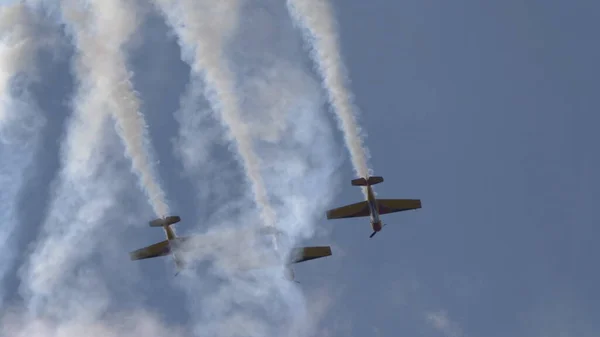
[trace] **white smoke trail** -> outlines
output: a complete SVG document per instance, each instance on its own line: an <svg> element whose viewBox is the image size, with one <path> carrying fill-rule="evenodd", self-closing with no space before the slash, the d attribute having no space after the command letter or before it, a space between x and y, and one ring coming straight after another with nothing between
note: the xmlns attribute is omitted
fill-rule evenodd
<svg viewBox="0 0 600 337"><path fill-rule="evenodd" d="M2 95L0 99L5 100L9 94L10 82L14 75L22 71L26 71L32 66L36 47L33 34L32 19L26 6L21 3L10 5L5 5L0 8L0 92ZM10 112L3 108L0 112L0 127L11 118Z"/></svg>
<svg viewBox="0 0 600 337"><path fill-rule="evenodd" d="M75 337L83 334L87 336L125 336L138 333L151 336L163 335L168 331L175 336L184 336L178 330L142 309L134 291L134 284L128 280L135 265L128 260L122 245L122 229L133 218L130 213L135 213L129 203L127 209L123 206L124 195L131 190L122 156L123 150L111 126L104 99L86 91L89 86L84 81L79 87L74 110L62 148L62 167L50 206L49 214L41 229L35 248L21 272L21 293L26 307L14 313L5 311L2 318L3 328L0 335L7 336Z"/></svg>
<svg viewBox="0 0 600 337"><path fill-rule="evenodd" d="M152 168L144 118L140 111L140 102L134 91L128 70L125 52L126 45L136 31L140 21L138 9L133 1L121 0L102 0L90 1L87 9L83 10L77 0L63 0L61 4L63 15L71 28L81 61L78 75L89 77L94 86L90 91L96 91L108 101L107 107L116 121L119 133L124 142L127 154L132 158L132 170L139 175L142 187L147 194L154 211L158 217L166 216L169 212L164 193Z"/></svg>
<svg viewBox="0 0 600 337"><path fill-rule="evenodd" d="M245 74L241 77L240 91L242 96L244 116L256 145L256 152L263 159L261 170L264 177L268 177L267 186L272 202L278 215L278 226L286 235L287 241L283 242L288 250L314 235L317 221L323 218L325 207L331 200L338 159L334 154L331 126L322 112L323 101L319 91L319 83L310 76L308 69L304 69L302 54L297 52L302 41L296 40L291 27L286 29L285 18L277 15L278 11L284 13L285 8L276 1L271 1L270 6L264 4L250 13L245 13L244 28L237 40L240 44L235 54L238 73ZM284 281L280 278L273 280L272 292L279 297L277 312L281 316L276 335L305 336L310 332L314 314L308 311L304 296L294 284ZM318 259L307 263L326 263ZM267 295L265 301L271 300Z"/></svg>
<svg viewBox="0 0 600 337"><path fill-rule="evenodd" d="M62 180L58 195L65 198L55 202L49 219L45 224L45 228L23 276L21 289L25 307L14 312L3 311L1 319L3 327L0 336L74 337L83 335L90 336L128 336L133 334L147 336L184 336L179 327L168 324L142 307L134 283L128 280L133 267L123 252L123 245L115 246L121 236L119 227L126 223L133 211L122 206L120 197L128 188L123 170L116 170L115 161L121 159L122 148L116 148L117 140L116 133L102 133L103 144L87 149L93 153L88 161L80 164L91 170L91 175L75 177L71 175L68 180ZM103 130L108 131L108 120L105 119ZM103 154L114 153L114 158ZM106 144L105 140L111 140L113 144Z"/></svg>
<svg viewBox="0 0 600 337"><path fill-rule="evenodd" d="M276 223L276 215L271 206L263 180L260 174L260 161L253 148L251 138L247 127L240 118L239 103L236 94L235 77L231 71L224 53L227 41L237 27L238 13L240 9L240 0L232 0L214 1L208 0L154 0L179 38L184 54L185 61L190 64L194 73L203 75L206 86L206 94L214 111L227 129L232 140L237 146L237 151L247 176L251 184L256 202L261 211L261 216L265 226L274 227Z"/></svg>
<svg viewBox="0 0 600 337"><path fill-rule="evenodd" d="M192 180L199 179L198 186L207 212L214 213L204 226L212 226L206 235L198 237L193 258L213 262L210 273L202 273L203 282L182 282L188 293L200 295L191 304L193 312L200 312L197 323L198 330L207 335L242 336L302 335L308 313L304 309L303 298L294 284L283 279L281 262L261 239L260 233L239 229L239 223L247 226L255 223L249 205L235 193L239 188L229 176L222 177L223 171L215 156L212 142L219 137L201 106L193 98L201 89L201 84L193 79L177 117L181 126L178 151ZM277 227L292 240L284 245L288 252L299 237L312 235L316 217L322 217L322 211L331 194L331 178L337 159L332 154L332 141L328 121L319 114L322 102L318 90L319 84L311 79L299 66L301 59L286 60L290 55L273 55L273 45L265 46L270 50L245 45L234 47L244 51L235 55L251 53L235 71L237 92L242 93L239 120L248 131L248 136L261 160L258 170L265 180L272 206L278 215ZM262 40L266 30L277 30L278 24L263 18L252 17L245 20L257 24L243 27L240 31L249 32L235 40ZM229 62L231 55L223 54L220 63ZM221 282L211 282L214 275ZM263 269L272 265L276 270ZM209 168L204 164L210 158Z"/></svg>
<svg viewBox="0 0 600 337"><path fill-rule="evenodd" d="M323 217L325 206L331 201L336 164L329 124L321 112L321 98L318 93L318 84L292 58L292 62L285 60L275 60L267 67L261 67L256 76L249 76L243 91L246 95L244 109L253 120L268 120L277 121L270 126L252 127L254 138L261 141L257 147L257 152L265 163L262 168L263 175L269 178L267 186L279 217L279 227L289 240L285 243L288 250L314 235L316 222ZM292 284L279 281L274 283L274 289L285 305L278 313L287 313L286 319L278 325L282 328L278 335L305 336L311 329L312 313L308 312L303 294ZM325 263L322 259L303 263Z"/></svg>
<svg viewBox="0 0 600 337"><path fill-rule="evenodd" d="M0 258L0 281L3 281L8 271L13 266L15 255L13 243L15 233L20 224L16 212L19 193L24 183L26 170L31 164L38 140L40 130L44 123L44 118L40 115L31 102L27 89L28 84L35 78L35 68L34 59L38 48L41 42L40 37L35 31L35 20L24 4L18 3L0 7L0 217L3 221L0 230L0 247L3 252ZM0 284L0 307L2 307L4 296L3 288ZM16 83L17 77L21 78L21 83Z"/></svg>
<svg viewBox="0 0 600 337"><path fill-rule="evenodd" d="M184 54L183 59L191 65L193 73L189 96L200 96L194 89L203 89L196 76L202 76L206 95L214 112L228 132L229 140L237 146L237 152L246 176L251 185L254 203L260 210L261 225L275 227L276 221L260 171L261 163L254 150L248 127L242 119L236 91L235 74L231 71L225 51L227 42L237 26L239 1L183 1L177 2L160 0L156 2L177 35ZM240 274L240 265L245 266L267 249L249 235L240 236L223 234L224 238L210 242L221 242L222 249L213 248L213 256L216 260L211 274L217 279L210 279L205 275L181 279L183 289L194 298L189 304L194 318L195 332L199 335L214 336L269 336L266 322L282 316L272 309L282 301L277 298L274 280L275 276L264 272ZM231 194L225 204L245 206L234 213L220 212L226 219L219 219L218 226L222 229L257 224L246 204ZM194 111L184 105L180 114L189 116ZM239 184L228 181L229 189L239 188ZM211 179L224 180L220 171ZM211 187L205 185L199 188L207 190ZM214 208L207 206L206 211L211 212ZM200 277L204 280L201 284L196 280ZM246 257L241 262L237 257ZM215 208L220 208L215 202ZM191 163L198 162L192 159Z"/></svg>
<svg viewBox="0 0 600 337"><path fill-rule="evenodd" d="M52 336L73 337L82 335L101 336L118 336L134 334L142 334L146 336L171 335L182 335L178 330L143 310L122 310L123 305L128 309L135 308L137 303L129 301L131 288L116 296L110 286L111 281L120 286L125 277L123 269L130 272L133 266L119 262L130 263L121 250L115 250L115 243L120 237L121 227L130 219L131 203L126 211L122 206L122 192L132 190L125 181L124 171L115 167L116 161L122 158L123 148L116 149L116 135L110 133L108 126L111 102L106 90L98 90L98 77L88 76L91 66L103 67L102 59L94 60L81 53L75 57L74 70L78 88L74 102L74 112L67 128L67 135L62 147L61 168L49 207L49 213L41 228L37 242L27 262L20 270L21 282L20 287L24 308L2 309L0 336ZM74 7L65 7L73 17L84 26L89 18L84 11L77 12Z"/></svg>
<svg viewBox="0 0 600 337"><path fill-rule="evenodd" d="M324 86L328 92L329 100L340 122L340 126L344 134L345 143L350 153L353 166L358 177L365 177L369 175L368 160L368 152L364 146L361 132L356 119L352 95L346 84L347 78L341 55L336 28L336 23L329 4L327 0L310 1L306 0L288 0L287 4L292 17L302 28L305 39L310 44L312 57L317 65L323 79Z"/></svg>
<svg viewBox="0 0 600 337"><path fill-rule="evenodd" d="M61 169L47 217L41 227L35 249L29 257L28 265L23 267L21 276L23 284L22 289L32 311L44 312L56 304L49 299L59 298L74 289L65 287L77 264L91 255L99 241L90 239L98 232L98 228L111 213L105 214L118 203L117 194L124 188L118 172L111 168L111 162L107 152L107 126L113 93L100 74L111 75L111 65L106 65L101 48L94 50L94 36L85 35L86 31L81 31L81 35L75 34L74 39L80 50L74 59L74 73L78 86L74 104L74 111L67 129L67 134L62 147ZM86 28L90 18L88 12L81 11L75 4L63 4L63 14L75 32ZM68 316L69 308L62 308L61 313ZM98 57L94 56L92 52L98 52ZM77 311L76 307L69 310Z"/></svg>
<svg viewBox="0 0 600 337"><path fill-rule="evenodd" d="M89 255L94 247L88 241L98 224L101 216L115 200L114 186L105 180L97 181L99 173L99 165L106 161L101 144L108 117L103 104L98 101L79 100L74 115L71 120L63 146L62 167L48 216L42 226L35 249L29 259L29 263L22 276L26 292L35 307L46 297L55 295L57 288L63 285L72 268Z"/></svg>
<svg viewBox="0 0 600 337"><path fill-rule="evenodd" d="M120 203L117 197L124 188L118 173L105 155L113 153L101 142L107 138L106 128L110 103L102 91L92 90L96 87L89 76L80 76L74 116L71 121L62 159L64 165L51 209L38 245L24 274L24 289L28 303L37 315L33 320L16 321L9 316L3 322L19 323L18 327L5 323L8 328L1 333L11 336L40 335L44 336L105 335L112 336L137 333L144 335L175 334L155 319L149 322L134 316L131 320L132 325L150 325L152 331L123 327L130 312L119 310L117 298L106 283L118 277L94 266L94 257L114 254L113 250L104 246L115 240L115 225L122 226ZM242 258L254 260L253 255L266 251L251 238L235 236L223 239L224 244L213 248L219 262L214 271L219 278L227 278L224 285L221 281L214 287L206 277L180 280L185 281L193 301L200 305L202 314L199 321L192 317L198 328L196 335L211 335L216 332L228 336L291 335L283 329L288 328L289 311L302 317L305 313L296 309L302 305L302 301L294 285L268 272L259 270L244 276L233 267L237 263L247 264ZM307 94L301 91L305 86L290 86L288 90L277 91L283 98L270 108L268 114L283 122L274 133L266 128L251 132L246 128L249 137L274 142L285 138L285 133L289 132L290 141L282 146L288 150L294 149L294 139L301 144L301 153L291 153L287 166L283 163L274 166L256 165L264 176L270 172L276 175L269 179L269 186L279 195L281 208L287 208L300 219L290 219L291 233L306 232L304 222L316 214L317 204L325 198L328 192L328 175L315 174L312 170L325 168L325 172L331 171L327 154L329 138L325 137L312 137L327 130L326 124L321 124L312 90ZM255 91L266 97L278 87L286 87L285 80L275 76L291 65L284 63L274 65L268 85L262 85ZM272 144L263 145L260 149L261 157L286 160L285 151L272 148ZM295 94L300 97L285 114L274 115L275 109L288 106L282 103ZM229 222L254 222L242 212ZM77 71L85 70L88 65L79 54ZM123 315L123 319L107 317L107 312ZM273 101L260 101L259 107L267 107ZM295 71L291 71L291 78L303 77ZM310 169L303 169L303 161L310 163ZM256 111L251 111L246 117L256 116ZM290 190L285 192L286 184L291 181ZM312 127L312 122L317 124L315 132ZM84 11L83 15L82 20L88 19ZM221 21L228 16L215 18ZM224 179L218 175L213 179ZM317 151L315 156L307 155Z"/></svg>

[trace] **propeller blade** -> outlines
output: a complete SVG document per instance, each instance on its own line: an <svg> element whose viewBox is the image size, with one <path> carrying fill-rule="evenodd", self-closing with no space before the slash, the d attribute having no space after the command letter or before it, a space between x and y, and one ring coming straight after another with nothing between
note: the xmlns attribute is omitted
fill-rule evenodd
<svg viewBox="0 0 600 337"><path fill-rule="evenodd" d="M371 238L378 232L374 232L368 237Z"/></svg>

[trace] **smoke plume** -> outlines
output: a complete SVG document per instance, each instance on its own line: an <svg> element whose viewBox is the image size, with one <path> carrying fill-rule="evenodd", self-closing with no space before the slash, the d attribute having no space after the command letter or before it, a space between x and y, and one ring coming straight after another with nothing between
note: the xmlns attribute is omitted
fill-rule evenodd
<svg viewBox="0 0 600 337"><path fill-rule="evenodd" d="M166 216L169 212L165 195L152 168L145 121L140 111L140 103L131 83L131 75L127 68L126 50L128 42L137 30L140 19L135 2L123 0L98 0L89 2L88 8L83 8L76 0L64 0L61 7L64 18L69 26L78 51L79 62L77 72L79 78L89 78L88 83L93 86L88 90L95 95L101 96L106 102L106 107L117 123L117 129L125 145L127 154L131 157L133 171L140 176L141 184L148 196L155 213L159 217Z"/></svg>
<svg viewBox="0 0 600 337"><path fill-rule="evenodd" d="M242 21L227 27L241 26L236 32L219 32L231 38L214 44L224 46L227 40L229 53L221 54L220 64L230 64L229 69L237 97L239 122L244 128L254 152L261 160L257 169L265 184L271 206L277 215L277 229L285 234L279 242L283 256L302 239L314 235L315 221L322 216L326 204L331 196L332 176L338 160L333 155L333 144L329 124L322 114L322 100L319 93L319 85L302 66L302 60L294 51L301 43L290 29L278 30L286 24L267 14L282 5L272 4L266 12L248 5L240 16ZM220 131L210 119L207 108L197 97L206 84L193 77L180 110L176 115L181 127L177 150L191 179L197 183L200 201L207 214L200 227L210 227L206 233L197 238L192 258L211 262L210 266L181 284L188 293L201 295L190 304L190 311L199 313L196 328L206 334L245 336L302 335L310 313L306 311L303 297L296 286L284 279L282 262L256 229L260 220L253 217L252 196L246 196L235 183L237 176L225 169L229 160L218 151ZM286 41L283 45L264 43L272 39ZM193 282L197 277L203 277L204 283Z"/></svg>
<svg viewBox="0 0 600 337"><path fill-rule="evenodd" d="M0 168L0 218L3 219L0 232L0 247L4 248L0 260L0 281L4 281L6 274L13 266L15 255L13 242L16 231L20 226L17 210L19 195L26 178L26 173L31 164L39 140L38 135L44 123L44 119L37 110L30 96L28 89L29 84L36 79L34 55L42 43L42 37L36 30L36 20L22 3L0 7L0 157L2 161ZM4 300L3 286L0 290L0 307Z"/></svg>
<svg viewBox="0 0 600 337"><path fill-rule="evenodd" d="M195 74L202 74L205 82L205 93L211 104L212 110L218 114L217 118L221 120L236 148L247 177L251 185L257 205L260 209L265 226L275 227L275 214L270 204L265 186L260 173L260 161L254 150L248 129L241 119L238 99L236 94L235 77L231 70L224 53L229 38L237 26L238 14L240 7L239 0L227 0L215 2L208 0L184 0L176 2L172 0L154 0L157 4L178 36L183 53L183 57L190 66Z"/></svg>
<svg viewBox="0 0 600 337"><path fill-rule="evenodd" d="M175 115L181 126L178 150L188 176L194 180L200 212L206 213L207 223L183 216L183 223L204 231L197 238L196 262L173 281L160 270L160 259L145 262L147 275L137 273L143 264L129 261L126 253L143 241L127 232L127 223L140 222L140 208L123 153L132 158L134 168L159 217L169 211L152 169L144 122L127 67L127 49L140 21L131 2L65 0L56 8L76 49L72 74L76 81L71 115L61 140L60 170L52 185L48 211L19 273L22 304L2 312L0 320L4 327L1 336L117 336L135 334L154 336L169 334L175 336L306 336L311 330L309 323L314 320L297 285L283 278L285 264L260 231L254 230L264 225L277 226L285 235L279 254L285 254L316 232L316 225L330 199L337 161L329 123L322 113L323 102L317 81L302 66L301 43L284 17L268 14L275 8L285 13L285 6L275 1L269 2L271 10L263 12L258 7L243 7L235 1L156 1L179 38L184 60L191 65L193 76L180 111ZM230 168L230 152L218 149L223 127L241 162L242 174ZM175 302L160 305L169 321L180 319L193 330L189 331L154 314L146 303L166 299ZM211 111L193 101L203 94L208 98ZM216 114L218 126L205 121L209 110ZM265 42L274 36L284 44L253 44L259 40ZM248 192L241 182L246 178L252 185ZM159 288L149 296L140 289ZM56 2L43 1L51 9ZM185 312L183 319L173 312ZM166 287L174 281L179 287Z"/></svg>
<svg viewBox="0 0 600 337"><path fill-rule="evenodd" d="M369 175L368 160L368 152L364 146L360 128L357 122L355 109L351 92L347 86L347 77L340 50L336 25L329 3L324 0L315 1L303 0L288 0L287 2L291 15L301 26L306 40L310 46L313 59L317 65L323 79L323 84L328 93L329 100L340 122L340 127L343 132L346 145L350 153L353 166L356 174L360 177L365 177Z"/></svg>

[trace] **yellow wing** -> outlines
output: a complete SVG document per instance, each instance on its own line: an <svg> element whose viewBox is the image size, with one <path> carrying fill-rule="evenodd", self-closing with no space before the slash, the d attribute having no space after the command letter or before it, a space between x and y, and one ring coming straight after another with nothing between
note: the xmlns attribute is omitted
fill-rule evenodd
<svg viewBox="0 0 600 337"><path fill-rule="evenodd" d="M377 203L379 212L379 214L385 214L403 211L417 209L421 208L421 201L418 199L377 199Z"/></svg>
<svg viewBox="0 0 600 337"><path fill-rule="evenodd" d="M330 246L316 246L314 247L307 247L295 248L291 250L290 257L290 263L298 263L310 260L333 255Z"/></svg>
<svg viewBox="0 0 600 337"><path fill-rule="evenodd" d="M130 253L131 260L137 260L150 258L168 255L172 252L168 240L166 240L161 242L139 249Z"/></svg>
<svg viewBox="0 0 600 337"><path fill-rule="evenodd" d="M327 219L335 219L355 217L362 217L369 216L370 214L369 206L367 201L364 201L348 205L326 211Z"/></svg>

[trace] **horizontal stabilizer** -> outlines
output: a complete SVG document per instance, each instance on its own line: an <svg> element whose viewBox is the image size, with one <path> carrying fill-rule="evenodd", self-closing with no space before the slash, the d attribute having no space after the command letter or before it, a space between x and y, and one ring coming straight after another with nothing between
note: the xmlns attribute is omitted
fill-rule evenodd
<svg viewBox="0 0 600 337"><path fill-rule="evenodd" d="M152 227L162 227L171 225L176 223L180 221L182 219L178 216L168 216L168 217L156 219L152 221L149 222L149 226Z"/></svg>
<svg viewBox="0 0 600 337"><path fill-rule="evenodd" d="M380 183L384 181L383 177L379 176L372 176L367 179L363 178L360 178L352 180L351 182L353 186L365 186L374 185Z"/></svg>

